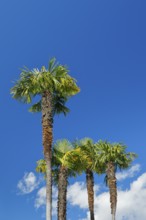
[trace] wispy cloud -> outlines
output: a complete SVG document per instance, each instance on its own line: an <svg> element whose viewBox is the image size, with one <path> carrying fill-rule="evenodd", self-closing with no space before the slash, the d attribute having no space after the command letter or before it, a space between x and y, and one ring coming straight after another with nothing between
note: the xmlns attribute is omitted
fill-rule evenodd
<svg viewBox="0 0 146 220"><path fill-rule="evenodd" d="M124 179L134 177L140 170L140 164L137 164L133 165L130 169L120 172L117 173L116 176L119 181L124 180Z"/></svg>
<svg viewBox="0 0 146 220"><path fill-rule="evenodd" d="M35 201L35 206L36 208L40 208L42 206L46 204L46 187L42 187L42 188L38 190Z"/></svg>
<svg viewBox="0 0 146 220"><path fill-rule="evenodd" d="M37 178L33 172L26 172L23 177L18 183L17 186L18 191L19 189L19 194L28 194L35 190L36 189L37 189L41 181L41 180Z"/></svg>
<svg viewBox="0 0 146 220"><path fill-rule="evenodd" d="M46 204L46 187L43 187L39 189L36 196L35 203L35 208L40 208L41 206L45 206ZM57 198L58 192L56 187L53 187L52 190L52 198L53 196L52 203L52 215L56 215L57 211Z"/></svg>

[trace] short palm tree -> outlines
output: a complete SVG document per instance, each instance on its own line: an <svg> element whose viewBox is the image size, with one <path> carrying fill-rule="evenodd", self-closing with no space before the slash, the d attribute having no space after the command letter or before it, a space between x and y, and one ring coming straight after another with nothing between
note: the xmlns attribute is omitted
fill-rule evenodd
<svg viewBox="0 0 146 220"><path fill-rule="evenodd" d="M76 161L75 156L76 158L76 153L74 153L73 145L68 140L64 139L60 140L59 140L54 144L52 161L53 169L53 173L52 171L53 177L54 182L58 187L58 220L66 220L66 216L67 214L66 210L67 202L67 192L68 178L71 177L76 176L77 172L77 164L73 162L75 162ZM40 160L37 162L37 166L36 171L44 173L46 177L46 164L45 160Z"/></svg>
<svg viewBox="0 0 146 220"><path fill-rule="evenodd" d="M116 171L118 167L120 170L128 168L131 164L136 155L135 153L127 153L126 150L126 146L119 143L116 143L112 144L108 142L104 141L99 141L96 145L99 157L99 163L100 163L102 167L104 167L106 175L106 180L108 187L109 185L110 198L111 208L112 220L115 220L116 213L117 199L117 188Z"/></svg>
<svg viewBox="0 0 146 220"><path fill-rule="evenodd" d="M64 139L56 142L54 146L54 152L53 156L54 160L54 168L57 168L58 170L58 220L66 220L66 216L67 214L66 210L67 202L67 193L68 177L74 175L75 175L74 166L74 165L70 159L72 154L73 148L72 144L68 141L68 140Z"/></svg>
<svg viewBox="0 0 146 220"><path fill-rule="evenodd" d="M82 170L86 173L86 181L88 198L88 202L90 214L90 219L93 220L95 219L94 212L94 172L101 174L102 172L102 170L98 161L98 153L92 139L88 138L84 138L79 141L79 143L77 140L76 146L78 150L80 157Z"/></svg>
<svg viewBox="0 0 146 220"><path fill-rule="evenodd" d="M58 64L54 58L50 60L48 68L42 67L41 70L36 69L30 70L26 68L21 72L20 79L16 81L15 86L10 90L14 98L25 103L32 103L33 97L39 97L39 101L31 106L30 111L35 112L42 111L42 121L43 139L44 155L46 162L47 167L46 178L46 220L51 220L52 218L51 214L52 210L52 188L51 165L52 151L53 131L52 133L53 125L53 118L55 114L63 113L65 114L69 112L69 109L65 105L65 104L69 97L73 96L79 92L79 88L76 84L75 80L68 74L68 70L65 66Z"/></svg>

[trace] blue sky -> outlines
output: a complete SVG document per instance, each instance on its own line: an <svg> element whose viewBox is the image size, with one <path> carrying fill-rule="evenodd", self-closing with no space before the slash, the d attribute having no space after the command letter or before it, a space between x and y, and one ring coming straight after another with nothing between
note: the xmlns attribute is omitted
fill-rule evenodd
<svg viewBox="0 0 146 220"><path fill-rule="evenodd" d="M13 81L19 77L20 69L25 66L32 68L47 65L50 58L55 56L61 64L67 64L70 70L70 74L76 78L81 89L80 94L72 98L68 103L71 112L66 118L62 115L55 118L54 129L54 140L62 138L67 138L71 140L88 136L94 140L103 139L122 142L128 146L128 150L136 152L139 156L135 163L140 166L137 170L138 173L130 179L125 178L118 187L128 187L129 193L133 192L129 185L136 181L141 181L143 184L141 189L142 195L146 195L145 190L146 181L145 174L146 134L146 34L145 26L146 16L145 12L146 2L143 0L139 1L133 0L110 0L92 0L71 1L63 0L59 1L53 0L47 0L39 1L30 0L20 1L16 0L10 1L6 0L2 0L0 4L0 25L1 29L0 40L0 53L1 63L0 67L1 77L1 106L0 110L1 120L1 126L0 171L1 175L0 190L0 219L6 220L10 219L17 220L19 219L24 220L42 219L44 208L36 209L34 204L39 187L31 193L23 196L19 195L17 185L26 172L25 178L31 172L35 173L35 162L42 157L41 118L41 114L32 114L28 112L28 106L18 103L10 97L10 89L13 85ZM87 207L81 208L79 204L74 206L69 206L68 216L71 220L75 220L74 210L76 210L77 215L76 219L86 219ZM102 183L102 178L96 178L97 189ZM84 181L84 176L75 180L71 180L71 184L76 184L75 181ZM146 212L138 218L142 220L146 219ZM134 216L125 218L129 220L138 219ZM103 188L99 194L102 196L102 192L107 189ZM81 183L79 183L78 187L81 192ZM124 219L119 216L119 220Z"/></svg>

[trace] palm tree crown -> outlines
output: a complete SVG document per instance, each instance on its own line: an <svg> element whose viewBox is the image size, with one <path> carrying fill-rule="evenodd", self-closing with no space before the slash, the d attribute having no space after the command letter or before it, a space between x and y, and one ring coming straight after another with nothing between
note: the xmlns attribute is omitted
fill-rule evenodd
<svg viewBox="0 0 146 220"><path fill-rule="evenodd" d="M32 102L32 98L38 95L42 96L47 90L51 95L52 97L53 109L53 114L57 114L63 112L65 115L69 110L66 106L65 108L65 103L70 96L74 95L80 91L79 87L76 84L76 83L75 79L71 77L68 73L69 71L66 66L61 65L57 63L55 58L54 58L50 60L49 65L47 70L44 66L40 69L41 70L37 69L30 70L27 68L23 69L21 73L20 78L17 82L16 80L15 86L11 89L11 93L15 99L16 99L25 103L30 103ZM30 107L30 111L35 112L41 111L41 98L37 103L33 104L31 108Z"/></svg>
<svg viewBox="0 0 146 220"><path fill-rule="evenodd" d="M136 154L131 152L128 152L127 154L126 149L127 147L124 145L119 143L115 143L111 144L110 142L103 141L99 141L96 145L97 151L99 156L99 160L100 164L107 164L109 162L113 162L116 170L117 168L121 169L125 169L128 168L131 164L133 160L136 156Z"/></svg>

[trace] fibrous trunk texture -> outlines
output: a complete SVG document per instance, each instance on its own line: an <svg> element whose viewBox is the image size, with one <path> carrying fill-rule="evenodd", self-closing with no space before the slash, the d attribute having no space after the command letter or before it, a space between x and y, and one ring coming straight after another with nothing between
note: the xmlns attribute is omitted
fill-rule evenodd
<svg viewBox="0 0 146 220"><path fill-rule="evenodd" d="M52 150L52 145L53 137L52 133L53 125L53 121L52 110L53 112L52 105L52 95L48 92L44 92L42 96L42 127L43 139L44 155L46 162L47 167L46 174L46 220L51 220L52 218L52 172L51 168Z"/></svg>
<svg viewBox="0 0 146 220"><path fill-rule="evenodd" d="M61 165L59 172L58 190L58 220L66 220L66 209L67 201L66 203L67 191L67 182L68 172L67 168L66 168L62 166Z"/></svg>
<svg viewBox="0 0 146 220"><path fill-rule="evenodd" d="M115 167L113 162L109 162L107 165L106 174L107 174L107 178L110 194L110 198L111 208L112 220L115 220L116 211L117 201L117 187L116 180L115 171Z"/></svg>
<svg viewBox="0 0 146 220"><path fill-rule="evenodd" d="M90 219L93 220L94 220L94 179L93 172L89 169L87 169L86 172L86 180L87 188L88 198L88 202L90 214Z"/></svg>

